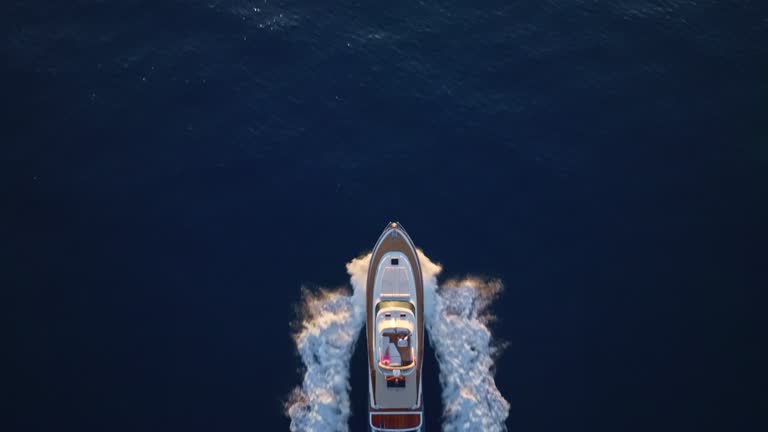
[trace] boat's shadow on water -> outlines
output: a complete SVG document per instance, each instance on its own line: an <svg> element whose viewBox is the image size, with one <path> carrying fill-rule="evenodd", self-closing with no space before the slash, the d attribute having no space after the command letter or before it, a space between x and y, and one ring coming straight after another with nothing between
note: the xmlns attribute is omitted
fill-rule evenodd
<svg viewBox="0 0 768 432"><path fill-rule="evenodd" d="M349 421L349 428L350 432L370 431L367 415L369 406L368 401L368 362L366 348L365 330L361 330L350 364L350 382L351 386L350 397L352 414ZM429 333L425 331L425 355L423 360L422 375L424 414L422 431L440 431L443 408L442 404L438 365L430 341Z"/></svg>

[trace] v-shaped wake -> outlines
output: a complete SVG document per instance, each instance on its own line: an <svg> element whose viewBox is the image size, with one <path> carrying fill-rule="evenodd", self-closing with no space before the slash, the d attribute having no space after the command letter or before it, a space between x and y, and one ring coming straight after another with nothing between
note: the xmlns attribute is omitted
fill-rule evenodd
<svg viewBox="0 0 768 432"><path fill-rule="evenodd" d="M486 281L476 278L446 282L438 288L437 277L443 268L418 251L424 282L426 328L439 365L443 404L443 430L448 431L470 430L503 431L510 405L496 388L492 372L494 363L495 351L491 333L487 325L489 320L488 307L502 289L500 281ZM304 290L300 327L294 335L296 346L305 368L302 384L296 387L286 403L286 411L291 420L290 431L348 431L348 422L350 414L349 381L350 360L365 320L365 286L370 258L370 254L353 259L346 265L353 293L344 288L314 292Z"/></svg>

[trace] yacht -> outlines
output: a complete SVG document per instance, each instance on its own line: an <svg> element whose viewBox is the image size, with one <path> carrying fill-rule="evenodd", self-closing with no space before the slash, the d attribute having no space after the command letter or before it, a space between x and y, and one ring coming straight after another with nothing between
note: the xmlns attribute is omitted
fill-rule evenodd
<svg viewBox="0 0 768 432"><path fill-rule="evenodd" d="M367 308L366 331L369 366L369 420L372 431L420 431L423 423L422 386L421 371L424 347L423 286L422 274L415 246L400 223L392 222L384 229L373 250L367 276Z"/></svg>

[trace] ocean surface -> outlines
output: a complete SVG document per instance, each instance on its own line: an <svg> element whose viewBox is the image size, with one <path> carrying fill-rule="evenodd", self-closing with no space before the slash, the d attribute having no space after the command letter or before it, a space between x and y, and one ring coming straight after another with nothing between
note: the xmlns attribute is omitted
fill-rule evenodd
<svg viewBox="0 0 768 432"><path fill-rule="evenodd" d="M213 0L33 1L5 0L0 7L0 311L11 334L3 351L11 363L3 375L11 431L240 431L289 430L287 403L306 371L293 338L301 326L304 292L351 286L345 264L369 251L388 221L399 220L429 258L443 267L438 282L471 277L504 285L490 307L495 386L509 405L505 423L509 431L768 431L765 364L765 289L768 285L768 3L761 1L334 1ZM358 341L349 364L350 431L366 430L365 344ZM445 428L437 360L427 351L424 381L427 431Z"/></svg>

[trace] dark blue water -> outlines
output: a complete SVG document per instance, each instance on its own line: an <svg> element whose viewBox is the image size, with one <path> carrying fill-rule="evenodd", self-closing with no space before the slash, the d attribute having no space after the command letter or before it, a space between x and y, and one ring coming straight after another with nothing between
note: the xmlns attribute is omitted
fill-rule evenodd
<svg viewBox="0 0 768 432"><path fill-rule="evenodd" d="M764 331L765 320L768 124L768 11L761 1L496 1L480 2L130 1L10 2L0 5L1 51L0 280L11 338L3 351L11 354L9 401L13 431L226 431L287 430L282 404L301 376L289 330L302 284L336 286L347 282L343 263L369 249L388 220L400 220L420 247L445 266L444 276L475 274L502 278L507 288L495 305L494 335L508 345L497 363L496 384L512 405L507 425L512 431L673 430L766 430ZM352 364L353 431L365 425L365 380L360 352ZM425 381L429 430L439 430L441 406L435 368Z"/></svg>

